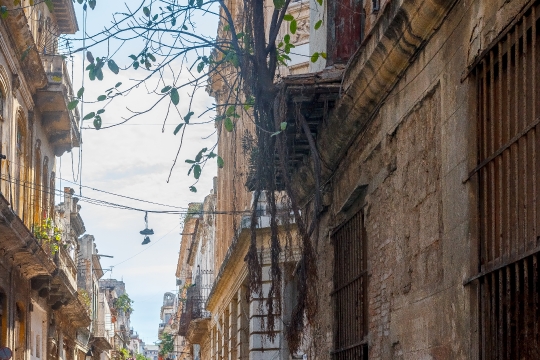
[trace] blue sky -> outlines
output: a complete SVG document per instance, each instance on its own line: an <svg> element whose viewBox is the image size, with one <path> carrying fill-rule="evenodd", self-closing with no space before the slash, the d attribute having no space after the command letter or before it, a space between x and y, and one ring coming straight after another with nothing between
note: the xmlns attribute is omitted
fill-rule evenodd
<svg viewBox="0 0 540 360"><path fill-rule="evenodd" d="M181 137L173 135L174 128L181 121L177 114L170 117L162 133L162 124L166 109L166 103L147 114L139 116L125 125L103 130L84 129L82 133L82 196L140 208L158 210L167 209L162 206L143 203L92 190L94 188L131 197L174 206L187 207L188 203L201 201L212 187L212 178L216 173L215 163L210 164L203 172L202 179L197 186L199 192L193 193L188 190L194 179L187 176L188 166L183 160L194 157L201 147L215 143L214 125L211 121L205 125L189 126L179 160L169 183L166 182ZM141 246L143 238L138 232L144 228L144 213L101 206L81 201L81 214L88 234L95 236L99 253L115 257L102 259L102 267L107 268L114 266L104 276L124 280L129 295L135 302L132 317L132 326L148 344L157 341L160 308L164 292L175 290L175 271L180 244L181 220L179 215L149 214L149 225L155 232L149 245ZM126 97L118 99L107 106L103 118L104 125L113 123L130 113L127 108L134 110L145 110L157 97L148 94L141 86ZM113 11L125 11L125 2L98 0L96 10L88 11L87 32L92 35L111 23ZM106 69L104 82L85 80L85 98L92 100L117 83L122 82L124 87L141 74L132 70L122 71L116 76ZM77 166L79 162L79 152L76 148L72 153L65 154L57 163L56 174L62 178L61 185L73 187L79 195L79 180ZM197 116L214 101L201 89L192 101ZM83 67L80 55L75 55L73 61L73 86L75 90L81 88ZM125 44L115 58L120 66L127 60L126 54L140 52L139 42ZM199 27L210 34L215 34L217 19L210 15L196 19ZM180 92L180 113L186 115L189 101L187 89ZM82 7L75 3L80 30L83 26ZM85 104L84 112L97 111L103 104ZM102 47L91 52L98 56L106 52L106 48ZM209 112L200 121L211 120L213 113ZM129 1L130 6L138 5L139 1ZM92 126L88 120L83 127ZM82 36L81 30L76 36Z"/></svg>

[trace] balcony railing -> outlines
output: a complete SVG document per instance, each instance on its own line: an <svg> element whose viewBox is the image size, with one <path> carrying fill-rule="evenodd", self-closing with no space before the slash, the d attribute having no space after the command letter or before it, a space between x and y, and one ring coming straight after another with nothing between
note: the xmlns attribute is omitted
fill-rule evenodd
<svg viewBox="0 0 540 360"><path fill-rule="evenodd" d="M179 330L178 334L186 337L190 322L197 319L206 318L210 318L210 312L206 310L205 306L207 297L201 295L201 290L196 282L197 285L190 287L187 291L187 296L186 301L183 308L183 311L180 317Z"/></svg>
<svg viewBox="0 0 540 360"><path fill-rule="evenodd" d="M57 265L59 268L65 275L71 287L76 290L77 288L77 267L75 263L68 253L66 249L62 246L60 246L57 255Z"/></svg>

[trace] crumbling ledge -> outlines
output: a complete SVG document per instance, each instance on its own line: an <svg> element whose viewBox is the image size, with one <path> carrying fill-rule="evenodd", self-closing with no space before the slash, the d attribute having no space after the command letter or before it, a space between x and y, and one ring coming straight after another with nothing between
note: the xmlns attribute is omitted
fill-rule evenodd
<svg viewBox="0 0 540 360"><path fill-rule="evenodd" d="M322 185L334 173L351 144L365 128L387 96L397 83L416 55L436 31L457 0L403 0L402 2L390 1L384 9L376 24L352 58L344 74L342 95L329 117L327 123L321 125L317 141L317 145L323 164L333 164L333 168L322 167ZM293 179L300 202L306 202L311 198L314 191L313 171L311 161L299 168Z"/></svg>

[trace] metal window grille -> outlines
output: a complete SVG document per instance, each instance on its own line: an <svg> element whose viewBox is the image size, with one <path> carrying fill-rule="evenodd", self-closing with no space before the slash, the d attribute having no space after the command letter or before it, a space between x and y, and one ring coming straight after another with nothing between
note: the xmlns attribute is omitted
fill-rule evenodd
<svg viewBox="0 0 540 360"><path fill-rule="evenodd" d="M540 33L539 28L540 2L536 1L501 35L495 45L488 50L475 68L475 77L477 81L477 103L478 165L469 175L478 174L479 248L479 272L473 279L479 279L479 289L480 359L540 359L539 298L540 275L538 269L540 242L538 227L540 220L538 174L540 170L539 139L540 105L538 97L540 78L539 64L540 52L537 42Z"/></svg>
<svg viewBox="0 0 540 360"><path fill-rule="evenodd" d="M364 217L362 212L359 212L338 228L332 236L334 248L334 289L332 293L334 309L334 349L331 356L335 360L368 360L368 349L366 337L368 331L367 314L367 282L366 233L364 225Z"/></svg>

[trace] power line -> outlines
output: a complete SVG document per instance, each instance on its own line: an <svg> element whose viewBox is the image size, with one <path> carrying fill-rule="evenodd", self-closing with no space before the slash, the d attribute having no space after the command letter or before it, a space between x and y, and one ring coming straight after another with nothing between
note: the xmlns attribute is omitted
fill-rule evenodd
<svg viewBox="0 0 540 360"><path fill-rule="evenodd" d="M198 210L194 212L188 209L182 210L153 210L138 208L130 206L84 196L77 197L80 201L99 206L114 208L124 210L128 210L158 214L185 215L207 214L220 215L228 215L251 214L252 210L247 210L241 211L237 210L215 211L210 211ZM63 194L60 190L55 189L52 191L48 189L43 191L44 187L40 186L39 187L32 183L24 181L9 179L2 175L1 179L12 184L21 185L29 189L32 189L44 194Z"/></svg>
<svg viewBox="0 0 540 360"><path fill-rule="evenodd" d="M183 207L165 204L150 201L142 199L132 197L103 190L97 188L89 187L91 186L80 185L81 187L90 189L91 190L104 193L106 194L115 196L132 200L151 204L156 205L179 209L187 210L187 207ZM79 183L65 179L59 176L55 176L55 179L60 180L60 184L63 181L76 185L79 185ZM28 169L32 169L29 166L22 164L16 162L10 161L10 163ZM60 189L61 195L62 193Z"/></svg>

